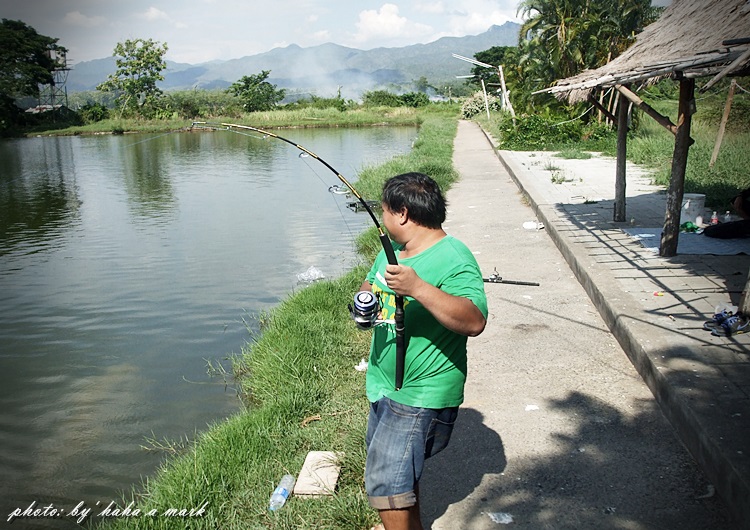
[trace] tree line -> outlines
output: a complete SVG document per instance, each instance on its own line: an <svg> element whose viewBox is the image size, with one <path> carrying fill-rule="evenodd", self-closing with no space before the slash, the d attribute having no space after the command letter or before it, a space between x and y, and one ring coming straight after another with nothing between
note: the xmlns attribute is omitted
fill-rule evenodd
<svg viewBox="0 0 750 530"><path fill-rule="evenodd" d="M564 112L564 105L548 96L532 96L533 92L586 69L603 65L623 52L645 26L658 18L661 8L652 7L649 0L622 0L603 2L595 0L521 0L517 12L524 19L517 46L494 47L474 54L477 60L495 66L503 65L504 80L517 111L531 113L542 110ZM97 87L100 96L79 106L78 118L87 121L96 121L108 117L139 118L197 118L215 116L237 116L244 112L264 111L276 108L286 97L286 91L268 82L270 70L244 76L224 90L195 90L164 93L158 86L166 66L164 56L168 50L167 44L148 39L132 39L116 44L113 53L116 59L116 71ZM68 51L54 38L41 35L23 22L4 19L0 25L0 131L6 131L24 123L23 115L15 102L22 96L39 97L39 86L53 83L53 71L62 66L54 53ZM415 92L398 95L382 89L363 94L363 105L420 106L430 102L425 93L430 86L427 79L421 78L413 84L419 88ZM466 85L478 88L482 81L491 89L500 85L499 70L475 66ZM339 94L332 98L312 98L292 105L330 106L343 110L353 103L344 101Z"/></svg>

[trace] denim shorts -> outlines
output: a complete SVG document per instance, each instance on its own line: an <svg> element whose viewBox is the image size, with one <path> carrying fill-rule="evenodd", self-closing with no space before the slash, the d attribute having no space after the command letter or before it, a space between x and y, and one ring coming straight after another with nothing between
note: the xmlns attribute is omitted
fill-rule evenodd
<svg viewBox="0 0 750 530"><path fill-rule="evenodd" d="M425 460L443 450L448 444L458 412L458 407L435 409L412 407L398 403L384 396L375 403L371 403L366 437L367 455L365 474L365 483L370 505L377 510L409 508L417 503L415 487L421 476Z"/></svg>

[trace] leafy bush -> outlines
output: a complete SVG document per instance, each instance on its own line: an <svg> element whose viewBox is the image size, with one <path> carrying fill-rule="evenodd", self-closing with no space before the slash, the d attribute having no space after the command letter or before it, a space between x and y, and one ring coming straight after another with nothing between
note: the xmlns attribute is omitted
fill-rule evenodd
<svg viewBox="0 0 750 530"><path fill-rule="evenodd" d="M168 118L194 119L199 118L211 118L219 116L238 116L241 111L242 103L239 98L233 96L222 90L185 90L167 92L162 99L163 111L163 117Z"/></svg>
<svg viewBox="0 0 750 530"><path fill-rule="evenodd" d="M479 114L486 112L487 107L489 107L490 112L501 110L501 103L499 99L491 94L487 94L487 106L485 106L485 98L483 92L476 92L473 96L467 99L463 104L461 110L462 119L470 119Z"/></svg>
<svg viewBox="0 0 750 530"><path fill-rule="evenodd" d="M397 95L384 90L377 90L373 91L368 91L363 94L363 105L367 107L385 106L386 107L397 107L402 106L402 101Z"/></svg>
<svg viewBox="0 0 750 530"><path fill-rule="evenodd" d="M515 150L546 150L556 148L584 140L596 143L601 142L612 137L614 133L603 125L594 123L587 125L580 120L570 120L560 116L518 115L514 126L513 121L507 116L502 118L497 124L495 132L498 136L500 147L504 149Z"/></svg>
<svg viewBox="0 0 750 530"><path fill-rule="evenodd" d="M81 107L78 112L84 123L95 123L101 121L110 117L109 109L101 103L97 102L88 102Z"/></svg>
<svg viewBox="0 0 750 530"><path fill-rule="evenodd" d="M403 106L413 107L416 108L425 106L430 103L429 97L425 93L421 92L410 92L399 96Z"/></svg>

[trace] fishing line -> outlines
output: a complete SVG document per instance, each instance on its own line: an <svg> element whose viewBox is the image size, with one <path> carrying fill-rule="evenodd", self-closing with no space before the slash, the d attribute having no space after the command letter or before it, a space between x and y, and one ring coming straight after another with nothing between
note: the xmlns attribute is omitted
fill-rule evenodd
<svg viewBox="0 0 750 530"><path fill-rule="evenodd" d="M180 132L187 132L190 128L185 127L178 129L174 130L144 139L130 144L127 144L123 147L131 147L143 143L152 141L165 136Z"/></svg>
<svg viewBox="0 0 750 530"><path fill-rule="evenodd" d="M353 245L355 237L351 228L345 216L343 211L340 206L339 201L338 202L334 196L336 194L330 190L334 187L329 185L328 189L329 193L332 197L332 199L338 210L342 220L346 227L349 234L350 239ZM327 182L323 179L313 167L313 166L309 164L307 158L310 158L306 153L302 152L298 156L312 172L324 186L327 186Z"/></svg>
<svg viewBox="0 0 750 530"><path fill-rule="evenodd" d="M235 129L257 132L265 137L272 137L289 144L323 164L345 185L364 207L378 231L378 236L389 264L394 265L398 264L393 246L390 239L381 226L371 207L348 180L330 164L313 152L301 145L274 133L251 126L226 123L213 124L206 122L193 122L191 127L240 132ZM403 384L405 364L405 338L404 315L404 303L403 296L395 295L395 311L394 315L395 327L396 365L395 390L400 390Z"/></svg>

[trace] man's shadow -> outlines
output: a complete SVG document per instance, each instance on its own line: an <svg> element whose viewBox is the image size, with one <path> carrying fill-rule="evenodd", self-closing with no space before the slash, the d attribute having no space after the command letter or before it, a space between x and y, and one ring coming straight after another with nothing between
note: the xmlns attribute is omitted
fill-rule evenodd
<svg viewBox="0 0 750 530"><path fill-rule="evenodd" d="M474 409L461 407L448 447L440 453L427 460L419 485L421 514L424 527L428 528L445 513L449 506L467 498L481 482L485 474L502 474L507 464L501 438L496 432L484 425L482 413Z"/></svg>

